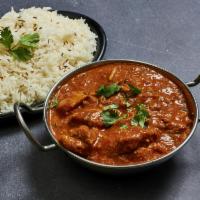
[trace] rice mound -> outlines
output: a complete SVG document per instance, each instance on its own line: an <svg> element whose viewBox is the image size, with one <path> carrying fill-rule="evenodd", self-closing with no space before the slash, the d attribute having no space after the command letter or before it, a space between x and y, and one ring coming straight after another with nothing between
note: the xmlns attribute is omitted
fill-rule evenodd
<svg viewBox="0 0 200 200"><path fill-rule="evenodd" d="M38 44L38 48L34 51L34 55L32 59L26 62L21 62L13 59L7 52L4 47L0 43L0 113L8 112L13 110L13 104L16 102L23 102L29 105L44 100L49 90L52 86L64 73L73 68L87 63L92 61L94 53L96 49L96 36L90 29L83 19L70 19L61 15L58 15L56 11L50 11L50 7L38 8L33 7L26 9L22 9L18 12L16 12L12 9L0 19L0 31L5 27L9 27L14 37L14 43L18 41L21 35L26 34L31 34L35 32L39 34L40 40Z"/></svg>

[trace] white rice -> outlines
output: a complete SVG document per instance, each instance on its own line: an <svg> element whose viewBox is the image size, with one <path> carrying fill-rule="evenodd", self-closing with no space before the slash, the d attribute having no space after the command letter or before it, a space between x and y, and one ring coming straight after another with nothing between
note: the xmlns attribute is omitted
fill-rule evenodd
<svg viewBox="0 0 200 200"><path fill-rule="evenodd" d="M13 104L16 102L22 102L30 104L44 100L49 90L56 81L67 71L72 68L91 62L93 58L93 53L96 49L96 36L90 29L83 19L74 20L58 15L56 11L50 12L50 8L37 8L33 7L28 9L22 9L18 13L12 10L4 15L0 20L0 30L5 27L9 27L14 37L14 41L17 42L22 34L31 34L36 32L40 35L40 40L38 44L38 48L34 51L34 57L30 60L26 62L21 62L13 59L7 52L4 47L0 43L0 113L4 113L13 110ZM23 26L19 28L22 22ZM24 20L24 22L19 20Z"/></svg>

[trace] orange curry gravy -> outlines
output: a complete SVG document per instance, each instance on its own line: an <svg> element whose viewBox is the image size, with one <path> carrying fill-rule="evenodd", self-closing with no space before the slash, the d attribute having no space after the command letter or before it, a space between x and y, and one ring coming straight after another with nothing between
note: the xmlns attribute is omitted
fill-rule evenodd
<svg viewBox="0 0 200 200"><path fill-rule="evenodd" d="M122 63L108 64L82 72L74 76L59 88L51 99L48 114L48 122L55 137L63 147L87 159L100 163L115 165L123 165L140 163L156 159L172 151L184 141L190 132L192 126L192 122L184 95L180 90L177 85L162 75L141 64ZM121 88L112 95L108 97L96 93L101 86L107 87L113 84L117 85ZM118 118L112 125L105 124L105 113ZM138 118L144 122L139 122L137 117L139 110L137 109L139 105L143 105L143 109L145 109L145 118ZM130 85L140 90L139 94L133 94ZM111 105L115 105L113 109Z"/></svg>

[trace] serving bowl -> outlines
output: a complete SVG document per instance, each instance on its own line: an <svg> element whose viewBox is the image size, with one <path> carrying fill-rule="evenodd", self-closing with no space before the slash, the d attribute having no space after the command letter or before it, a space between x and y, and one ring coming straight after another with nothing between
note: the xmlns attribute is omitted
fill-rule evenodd
<svg viewBox="0 0 200 200"><path fill-rule="evenodd" d="M193 81L186 83L182 81L176 76L167 70L151 64L139 61L131 60L105 60L103 61L99 61L88 64L70 71L53 86L48 95L45 101L44 108L39 108L43 110L43 118L47 131L47 133L51 136L53 143L48 145L42 145L38 140L34 138L33 134L25 122L21 112L22 109L26 110L31 113L36 111L35 109L22 103L16 103L14 106L14 111L18 121L21 127L29 140L41 150L46 151L52 150L58 148L62 149L62 150L75 160L81 164L91 169L98 171L109 173L118 173L137 172L160 164L167 160L173 156L187 143L194 133L196 127L199 120L198 113L198 107L195 99L191 92L190 93L189 87L193 87L200 83L200 75ZM88 160L68 150L61 146L55 137L50 128L47 120L48 116L48 109L51 98L57 89L64 83L69 79L77 74L89 69L96 68L106 64L111 64L122 63L127 63L140 65L143 65L148 68L152 69L166 77L177 85L180 89L186 98L189 110L192 114L192 127L190 132L186 139L179 146L169 153L157 159L150 161L137 164L121 165L110 165L98 163Z"/></svg>

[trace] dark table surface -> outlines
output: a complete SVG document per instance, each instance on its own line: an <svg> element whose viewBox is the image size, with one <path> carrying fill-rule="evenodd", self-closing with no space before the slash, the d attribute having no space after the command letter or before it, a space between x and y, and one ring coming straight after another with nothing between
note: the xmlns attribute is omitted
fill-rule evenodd
<svg viewBox="0 0 200 200"><path fill-rule="evenodd" d="M59 150L44 153L37 150L27 139L18 126L14 118L7 120L0 120L0 200L21 199L25 200L76 199L92 200L121 199L148 199L177 200L199 200L200 180L200 127L197 128L195 134L190 141L174 158L158 167L147 172L134 175L122 176L110 176L96 173L81 167ZM117 58L127 58L140 60L163 66L177 75L184 81L192 80L200 71L200 2L196 0L191 1L187 0L123 0L125 1L117 0L61 0L57 1L53 0L0 0L0 14L2 15L9 10L12 5L16 9L34 6L50 6L54 9L67 10L83 13L97 20L105 29L108 39L108 45L104 59ZM45 130L41 115L35 115L27 118L35 134L43 143L47 143L49 140ZM191 90L200 103L199 86Z"/></svg>

